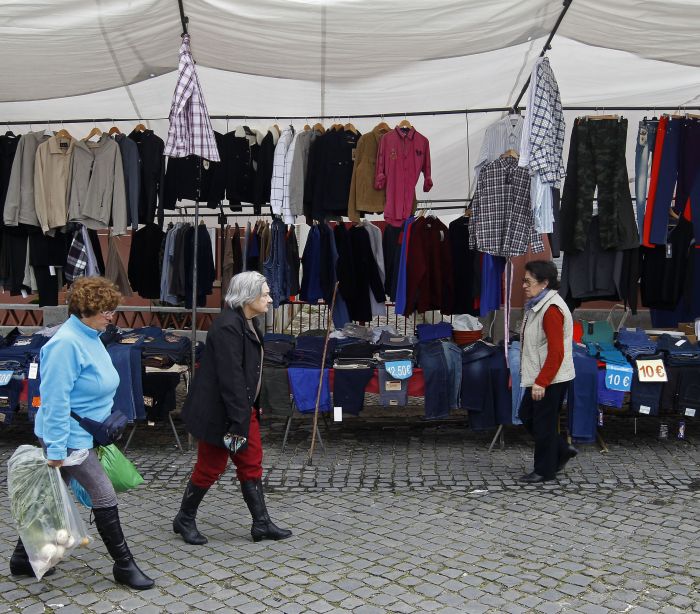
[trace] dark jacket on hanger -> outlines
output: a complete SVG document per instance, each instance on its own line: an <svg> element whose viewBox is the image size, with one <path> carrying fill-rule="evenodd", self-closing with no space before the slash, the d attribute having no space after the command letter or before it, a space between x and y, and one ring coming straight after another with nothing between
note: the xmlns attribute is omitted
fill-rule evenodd
<svg viewBox="0 0 700 614"><path fill-rule="evenodd" d="M289 296L295 296L299 294L300 288L299 280L300 262L299 249L294 226L290 226L286 234L285 241L286 256L287 276Z"/></svg>
<svg viewBox="0 0 700 614"><path fill-rule="evenodd" d="M148 224L133 234L131 243L128 268L128 276L132 289L144 298L159 299L160 295L161 273L159 265L159 254L165 234L157 224Z"/></svg>
<svg viewBox="0 0 700 614"><path fill-rule="evenodd" d="M261 210L260 206L269 202L273 169L273 164L276 139L272 132L269 130L261 142L258 154L258 165L255 180L254 198L253 202L258 206L254 211L254 215L259 215Z"/></svg>
<svg viewBox="0 0 700 614"><path fill-rule="evenodd" d="M165 170L164 141L151 130L146 130L142 132L131 132L128 137L137 143L141 167L140 194L138 206L139 217L138 222L142 224L153 223L157 209L160 203L159 218L162 208ZM163 220L159 219L160 226Z"/></svg>
<svg viewBox="0 0 700 614"><path fill-rule="evenodd" d="M693 238L693 225L682 216L673 230L668 235L668 245L661 245L651 248L641 247L642 258L641 273L641 294L642 304L646 307L674 311L685 291L691 291L687 273L690 258L691 242Z"/></svg>
<svg viewBox="0 0 700 614"><path fill-rule="evenodd" d="M453 297L451 313L456 314L469 314L475 316L480 315L477 303L480 296L481 278L481 261L479 252L469 248L469 219L465 216L461 216L450 223L448 231L449 235L452 263Z"/></svg>
<svg viewBox="0 0 700 614"><path fill-rule="evenodd" d="M127 208L127 220L130 227L134 230L138 229L139 217L139 202L141 187L141 164L138 146L135 141L123 134L115 134L114 139L119 146L122 160Z"/></svg>
<svg viewBox="0 0 700 614"><path fill-rule="evenodd" d="M184 158L169 158L165 177L164 200L164 208L169 209L175 209L177 200L190 200L205 203L208 208L218 208L225 196L225 178L223 162L204 161L198 156L191 155ZM219 151L224 151L223 137L220 133L214 132L216 142ZM200 186L199 195L197 190L198 184Z"/></svg>
<svg viewBox="0 0 700 614"><path fill-rule="evenodd" d="M258 162L260 147L257 142L251 145L247 136L237 136L237 132L229 132L223 136L223 147L219 150L223 152L222 163L224 167L224 173L226 193L226 197L232 210L240 210L242 203L254 203L256 199L255 189L256 183L256 172L255 168Z"/></svg>
<svg viewBox="0 0 700 614"><path fill-rule="evenodd" d="M309 166L306 176L311 175L310 179L313 198L311 210L313 218L322 220L329 216L347 215L348 209L348 203L354 163L354 153L360 134L347 130L329 130L315 140L310 151Z"/></svg>
<svg viewBox="0 0 700 614"><path fill-rule="evenodd" d="M206 303L206 296L212 293L213 283L216 277L216 272L212 254L212 247L209 232L204 224L197 225L198 239L197 262L197 307L204 307ZM186 232L184 244L185 290L184 300L186 309L192 309L193 271L194 227L190 226Z"/></svg>
<svg viewBox="0 0 700 614"><path fill-rule="evenodd" d="M9 132L4 135L0 135L0 227L2 224L2 217L13 163L15 155L21 137Z"/></svg>
<svg viewBox="0 0 700 614"><path fill-rule="evenodd" d="M226 433L248 436L252 409L257 403L256 393L262 364L262 334L256 319L252 320L256 333L252 331L241 309L235 309L225 306L208 331L206 344L198 371L183 407L182 414L188 432L197 439L224 448L223 438Z"/></svg>

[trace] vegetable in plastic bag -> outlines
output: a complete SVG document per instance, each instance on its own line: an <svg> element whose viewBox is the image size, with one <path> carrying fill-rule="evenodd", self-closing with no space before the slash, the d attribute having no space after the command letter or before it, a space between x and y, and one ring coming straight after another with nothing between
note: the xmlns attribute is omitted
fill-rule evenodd
<svg viewBox="0 0 700 614"><path fill-rule="evenodd" d="M99 446L97 449L97 454L102 466L113 485L116 492L125 492L143 483L143 478L138 472L135 467L122 453L114 443L108 446Z"/></svg>
<svg viewBox="0 0 700 614"><path fill-rule="evenodd" d="M37 579L41 579L46 572L63 558L75 547L89 544L90 540L81 517L69 494L57 467L50 467L41 448L22 444L8 460L8 491L10 499L11 513ZM72 453L64 461L64 466L78 465L87 458L88 450L79 450Z"/></svg>

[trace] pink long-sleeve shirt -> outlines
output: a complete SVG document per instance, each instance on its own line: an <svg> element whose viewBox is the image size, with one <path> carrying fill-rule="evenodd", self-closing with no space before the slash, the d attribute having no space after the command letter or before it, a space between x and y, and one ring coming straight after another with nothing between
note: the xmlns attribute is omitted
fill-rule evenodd
<svg viewBox="0 0 700 614"><path fill-rule="evenodd" d="M378 148L374 187L379 190L386 189L386 202L384 217L387 223L393 226L400 226L411 215L415 197L415 186L422 171L424 176L423 192L428 192L432 187L430 155L428 139L413 128L405 131L397 127L382 137Z"/></svg>

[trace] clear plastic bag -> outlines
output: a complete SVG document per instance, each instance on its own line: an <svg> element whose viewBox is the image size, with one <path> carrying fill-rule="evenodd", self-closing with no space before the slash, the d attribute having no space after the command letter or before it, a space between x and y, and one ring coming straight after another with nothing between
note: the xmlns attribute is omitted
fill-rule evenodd
<svg viewBox="0 0 700 614"><path fill-rule="evenodd" d="M8 460L8 489L11 507L11 513L37 579L41 579L46 572L63 558L75 547L88 544L90 540L81 517L63 481L58 468L49 466L41 448L22 444ZM88 450L77 450L64 460L64 466L81 464L87 456Z"/></svg>

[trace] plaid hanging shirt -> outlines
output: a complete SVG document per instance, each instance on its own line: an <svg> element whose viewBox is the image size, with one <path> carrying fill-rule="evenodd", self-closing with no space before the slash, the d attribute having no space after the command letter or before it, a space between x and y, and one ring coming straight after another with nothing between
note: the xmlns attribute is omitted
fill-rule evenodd
<svg viewBox="0 0 700 614"><path fill-rule="evenodd" d="M471 205L472 211L469 222L469 247L495 256L513 257L525 254L530 244L534 253L543 252L544 248L540 235L535 231L533 213L530 198L530 177L527 169L519 167L517 161L511 157L497 159L484 166L480 172Z"/></svg>
<svg viewBox="0 0 700 614"><path fill-rule="evenodd" d="M84 242L81 229L75 232L68 252L66 266L64 270L64 276L68 282L72 282L80 277L85 275L88 264L88 255L86 246Z"/></svg>
<svg viewBox="0 0 700 614"><path fill-rule="evenodd" d="M190 155L197 155L206 160L219 162L220 158L208 112L190 48L190 35L185 33L180 51L179 74L169 117L169 129L164 154L170 157L180 158Z"/></svg>

